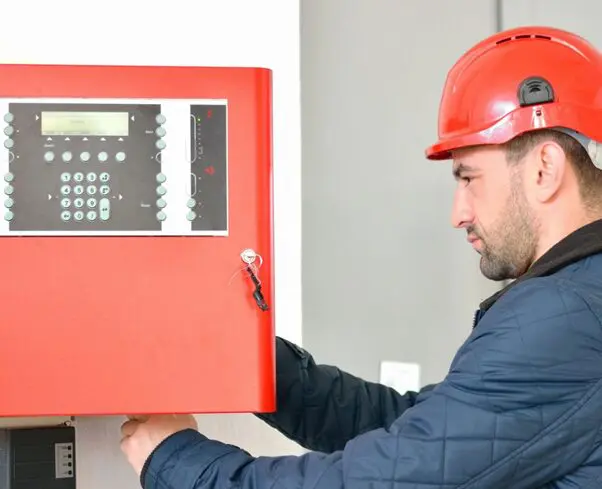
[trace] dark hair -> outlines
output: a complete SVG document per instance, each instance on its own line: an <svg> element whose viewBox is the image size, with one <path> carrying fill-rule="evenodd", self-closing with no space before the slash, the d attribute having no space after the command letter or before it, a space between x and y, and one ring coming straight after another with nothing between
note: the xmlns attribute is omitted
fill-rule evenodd
<svg viewBox="0 0 602 489"><path fill-rule="evenodd" d="M578 182L583 203L590 210L602 210L602 171L593 164L585 148L574 138L560 131L548 129L544 129L521 134L502 146L506 152L506 158L509 164L518 164L533 147L548 139L554 141L562 148L575 171Z"/></svg>

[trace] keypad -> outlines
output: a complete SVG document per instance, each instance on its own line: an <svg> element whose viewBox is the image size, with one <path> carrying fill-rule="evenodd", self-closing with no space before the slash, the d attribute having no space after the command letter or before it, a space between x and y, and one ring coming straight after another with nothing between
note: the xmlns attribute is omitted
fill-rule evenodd
<svg viewBox="0 0 602 489"><path fill-rule="evenodd" d="M85 167L79 167L75 165L72 171L63 171L60 175L60 216L62 221L86 221L90 222L108 220L111 216L111 171L85 171ZM125 151L118 151L114 153L107 151L99 151L95 153L86 150L74 153L70 150L60 151L47 150L43 155L44 161L49 164L59 161L66 164L75 163L81 163L85 165L94 161L102 163L109 163L113 161L122 164L128 159ZM11 195L10 190L5 189L5 195Z"/></svg>
<svg viewBox="0 0 602 489"><path fill-rule="evenodd" d="M60 191L62 197L60 202L61 212L61 219L64 221L87 221L106 220L110 218L110 203L109 196L111 192L111 188L109 184L111 177L110 172L103 172L99 173L93 172L77 172L73 173L67 172L63 172L60 177L61 182Z"/></svg>
<svg viewBox="0 0 602 489"><path fill-rule="evenodd" d="M62 221L82 222L107 221L111 216L111 181L112 177L110 171L85 171L85 167L74 165L72 171L63 171L60 175L60 217ZM127 160L127 154L123 150L112 153L108 151L100 151L94 154L89 151L82 151L75 154L70 150L56 152L49 150L44 153L44 161L49 164L59 161L66 164L73 163L81 163L86 164L95 161L102 163L109 163L113 161L122 164ZM10 196L10 192L5 190L5 194Z"/></svg>

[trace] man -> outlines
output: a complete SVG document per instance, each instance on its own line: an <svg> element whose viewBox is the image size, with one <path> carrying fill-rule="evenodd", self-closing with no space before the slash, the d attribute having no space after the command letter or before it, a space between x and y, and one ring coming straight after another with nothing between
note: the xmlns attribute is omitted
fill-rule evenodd
<svg viewBox="0 0 602 489"><path fill-rule="evenodd" d="M261 418L312 451L301 456L254 458L240 449L203 437L190 416L154 417L125 422L122 447L145 489L305 488L310 489L435 489L602 488L602 169L602 89L602 55L580 37L554 28L518 28L490 37L467 52L450 71L441 100L438 143L426 150L431 160L452 159L457 184L452 211L453 225L466 230L469 242L481 256L481 273L493 280L515 279L506 289L480 304L472 333L459 350L445 379L436 386L402 396L378 384L368 383L330 367L317 366L306 352L282 340L278 341L278 412Z"/></svg>

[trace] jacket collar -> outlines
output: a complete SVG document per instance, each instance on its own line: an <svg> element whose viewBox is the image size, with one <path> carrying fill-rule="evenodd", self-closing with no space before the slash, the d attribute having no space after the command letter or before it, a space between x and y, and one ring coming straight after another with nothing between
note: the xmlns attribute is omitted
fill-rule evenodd
<svg viewBox="0 0 602 489"><path fill-rule="evenodd" d="M480 305L480 309L483 314L486 311L503 295L514 286L531 278L547 276L573 263L595 254L602 252L602 219L593 222L582 227L570 234L551 248L535 262L527 272L504 288L485 300Z"/></svg>

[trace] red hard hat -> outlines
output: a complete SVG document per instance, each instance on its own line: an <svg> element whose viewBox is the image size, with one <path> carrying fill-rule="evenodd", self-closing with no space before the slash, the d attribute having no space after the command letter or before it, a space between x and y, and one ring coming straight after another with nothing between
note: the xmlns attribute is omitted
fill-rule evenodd
<svg viewBox="0 0 602 489"><path fill-rule="evenodd" d="M451 159L451 150L472 146L488 144L501 144L524 132L552 127L569 129L602 143L602 55L594 46L580 36L559 29L543 27L521 27L496 34L484 40L465 53L450 70L445 83L439 110L438 132L439 140L425 151L427 158L433 160Z"/></svg>

